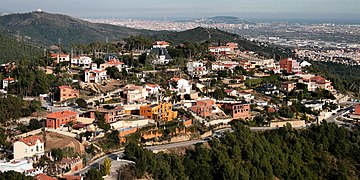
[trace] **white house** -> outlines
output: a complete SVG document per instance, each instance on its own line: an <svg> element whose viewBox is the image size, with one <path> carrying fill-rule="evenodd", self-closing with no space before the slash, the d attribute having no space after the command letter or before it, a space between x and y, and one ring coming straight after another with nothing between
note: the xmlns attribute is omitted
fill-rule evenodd
<svg viewBox="0 0 360 180"><path fill-rule="evenodd" d="M198 61L194 61L192 62L188 62L187 65L187 70L189 74L193 77L200 77L205 75L209 73L208 72L207 68L203 62Z"/></svg>
<svg viewBox="0 0 360 180"><path fill-rule="evenodd" d="M160 93L159 92L161 88L160 85L156 84L145 84L145 88L149 95Z"/></svg>
<svg viewBox="0 0 360 180"><path fill-rule="evenodd" d="M212 63L212 70L215 71L220 71L224 70L224 64L221 62L216 62Z"/></svg>
<svg viewBox="0 0 360 180"><path fill-rule="evenodd" d="M178 95L183 95L192 93L191 92L192 86L189 81L181 78L171 78L169 84L170 90L178 93Z"/></svg>
<svg viewBox="0 0 360 180"><path fill-rule="evenodd" d="M228 96L233 96L234 97L238 96L238 92L236 90L230 89L226 89L225 92Z"/></svg>
<svg viewBox="0 0 360 180"><path fill-rule="evenodd" d="M228 70L235 69L236 66L239 66L239 63L234 61L220 61L212 63L212 69L213 71L217 71Z"/></svg>
<svg viewBox="0 0 360 180"><path fill-rule="evenodd" d="M148 55L151 54L152 54L155 56L155 60L154 58L152 62L154 64L164 65L168 64L173 60L171 56L169 55L168 51L164 48L153 48Z"/></svg>
<svg viewBox="0 0 360 180"><path fill-rule="evenodd" d="M101 83L103 80L107 80L107 71L104 69L93 69L95 70L91 69L93 70L86 70L85 73L85 77L84 82L89 83Z"/></svg>
<svg viewBox="0 0 360 180"><path fill-rule="evenodd" d="M51 53L51 58L55 60L55 63L59 64L61 62L69 62L70 60L70 56L67 54L59 54L53 53L52 55Z"/></svg>
<svg viewBox="0 0 360 180"><path fill-rule="evenodd" d="M128 103L142 102L145 101L148 95L148 91L142 86L136 86L132 84L127 84L123 89L123 93L126 97Z"/></svg>
<svg viewBox="0 0 360 180"><path fill-rule="evenodd" d="M44 155L44 141L38 136L28 136L30 137L23 138L15 142L13 146L14 155L14 159L20 159L28 157L39 156L39 157L43 155Z"/></svg>
<svg viewBox="0 0 360 180"><path fill-rule="evenodd" d="M8 161L0 161L0 172L13 171L21 173L23 173L26 175L30 176L34 176L43 172L43 169L37 169L33 168L33 164L32 161L26 160L16 160L14 159L7 162Z"/></svg>
<svg viewBox="0 0 360 180"><path fill-rule="evenodd" d="M91 68L92 60L90 57L85 56L81 56L79 57L75 57L71 59L71 65L74 67L79 67L84 69L88 69Z"/></svg>
<svg viewBox="0 0 360 180"><path fill-rule="evenodd" d="M2 82L2 87L3 89L7 89L9 85L10 84L15 82L15 79L13 78L4 78Z"/></svg>
<svg viewBox="0 0 360 180"><path fill-rule="evenodd" d="M303 103L305 107L309 108L313 111L320 111L322 110L322 106L326 103L319 101L309 101L303 100L302 103Z"/></svg>
<svg viewBox="0 0 360 180"><path fill-rule="evenodd" d="M123 68L126 68L126 65L122 62L121 62L118 60L113 59L105 63L101 64L100 63L100 68L103 69L105 69L109 67L115 67L120 71L122 71Z"/></svg>
<svg viewBox="0 0 360 180"><path fill-rule="evenodd" d="M209 47L209 52L214 55L226 55L231 53L231 48L228 46L213 46Z"/></svg>
<svg viewBox="0 0 360 180"><path fill-rule="evenodd" d="M300 64L301 67L307 67L313 65L307 61L302 61Z"/></svg>

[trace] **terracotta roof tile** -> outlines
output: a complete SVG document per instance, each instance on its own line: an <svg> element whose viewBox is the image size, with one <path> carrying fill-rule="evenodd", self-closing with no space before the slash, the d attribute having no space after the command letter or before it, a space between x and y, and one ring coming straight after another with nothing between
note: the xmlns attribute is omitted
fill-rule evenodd
<svg viewBox="0 0 360 180"><path fill-rule="evenodd" d="M36 180L57 180L57 179L52 177L45 174L40 174L36 176L33 178Z"/></svg>
<svg viewBox="0 0 360 180"><path fill-rule="evenodd" d="M24 143L29 146L32 146L36 144L37 140L41 140L39 141L43 143L44 142L43 139L38 136L30 136L25 138L19 139L19 141Z"/></svg>
<svg viewBox="0 0 360 180"><path fill-rule="evenodd" d="M65 110L67 111L58 112L54 112L50 114L47 115L47 118L55 119L65 117L74 116L78 114L79 113L77 113L73 111Z"/></svg>

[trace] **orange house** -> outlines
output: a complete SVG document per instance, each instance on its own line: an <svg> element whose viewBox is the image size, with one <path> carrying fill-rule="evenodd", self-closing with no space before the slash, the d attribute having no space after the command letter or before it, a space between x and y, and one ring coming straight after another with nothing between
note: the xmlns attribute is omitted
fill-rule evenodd
<svg viewBox="0 0 360 180"><path fill-rule="evenodd" d="M67 111L58 112L54 112L46 116L46 127L51 128L57 129L58 128L62 125L66 125L67 123L72 121L75 124L77 121L78 115L79 114L73 111L65 110Z"/></svg>
<svg viewBox="0 0 360 180"><path fill-rule="evenodd" d="M156 120L161 120L167 122L172 120L177 117L177 111L172 111L172 104L170 103L162 103L160 104L154 104L140 107L140 115L145 117L146 118Z"/></svg>
<svg viewBox="0 0 360 180"><path fill-rule="evenodd" d="M194 112L199 116L204 117L208 116L212 114L212 107L215 103L215 101L210 99L206 99L208 100L200 100L196 101L196 105L192 106L190 109Z"/></svg>
<svg viewBox="0 0 360 180"><path fill-rule="evenodd" d="M60 92L60 101L63 101L68 99L79 98L79 90L76 90L69 86L59 86Z"/></svg>
<svg viewBox="0 0 360 180"><path fill-rule="evenodd" d="M225 103L227 104L223 104L223 108L230 113L231 116L235 119L241 119L239 118L245 119L250 117L251 116L250 111L250 104L238 103Z"/></svg>
<svg viewBox="0 0 360 180"><path fill-rule="evenodd" d="M125 110L124 109L119 107L114 107L116 108L110 109L100 108L96 110L91 110L91 111L87 113L90 118L94 118L96 117L95 115L96 111L97 111L102 114L103 114L106 122L109 123L115 122L119 120L121 116L125 114Z"/></svg>

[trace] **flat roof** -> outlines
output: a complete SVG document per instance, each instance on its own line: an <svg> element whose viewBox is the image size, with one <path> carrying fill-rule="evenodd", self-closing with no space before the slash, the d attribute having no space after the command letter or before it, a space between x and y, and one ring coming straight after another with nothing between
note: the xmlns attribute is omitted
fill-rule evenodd
<svg viewBox="0 0 360 180"><path fill-rule="evenodd" d="M77 120L77 122L80 122L82 124L92 124L95 120L96 119L92 118L79 117Z"/></svg>

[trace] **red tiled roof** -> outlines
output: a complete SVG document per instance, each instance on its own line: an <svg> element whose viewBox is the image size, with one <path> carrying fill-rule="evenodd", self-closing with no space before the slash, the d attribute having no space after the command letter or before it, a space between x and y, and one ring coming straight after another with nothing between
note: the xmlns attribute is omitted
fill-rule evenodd
<svg viewBox="0 0 360 180"><path fill-rule="evenodd" d="M99 73L107 71L102 69L100 70L93 70L93 72L98 73Z"/></svg>
<svg viewBox="0 0 360 180"><path fill-rule="evenodd" d="M145 85L153 88L155 88L159 86L155 84L154 84L147 84Z"/></svg>
<svg viewBox="0 0 360 180"><path fill-rule="evenodd" d="M68 180L80 180L83 178L81 176L69 175L63 175L61 178Z"/></svg>
<svg viewBox="0 0 360 180"><path fill-rule="evenodd" d="M79 113L77 113L73 111L65 110L67 111L59 112L54 112L50 114L47 115L47 118L55 119L63 117L74 116L78 114Z"/></svg>
<svg viewBox="0 0 360 180"><path fill-rule="evenodd" d="M58 56L61 57L67 57L70 55L66 54L59 54L61 55L54 53L52 54L51 55L52 58L57 58Z"/></svg>
<svg viewBox="0 0 360 180"><path fill-rule="evenodd" d="M325 78L324 78L320 76L315 76L309 79L312 81L320 84L325 84L326 81Z"/></svg>
<svg viewBox="0 0 360 180"><path fill-rule="evenodd" d="M30 136L25 138L19 139L19 141L24 143L29 146L32 146L36 144L37 140L41 140L39 141L43 143L44 142L43 139L38 136Z"/></svg>
<svg viewBox="0 0 360 180"><path fill-rule="evenodd" d="M213 49L224 48L230 48L227 46L210 46L209 49Z"/></svg>
<svg viewBox="0 0 360 180"><path fill-rule="evenodd" d="M3 81L14 81L16 79L12 78L4 78Z"/></svg>
<svg viewBox="0 0 360 180"><path fill-rule="evenodd" d="M125 63L119 61L115 59L113 59L109 61L108 60L107 64L114 65L120 65Z"/></svg>
<svg viewBox="0 0 360 180"><path fill-rule="evenodd" d="M275 113L276 111L276 109L272 107L270 107L266 110L270 113Z"/></svg>
<svg viewBox="0 0 360 180"><path fill-rule="evenodd" d="M234 91L235 90L227 89L225 91L226 93L230 93Z"/></svg>
<svg viewBox="0 0 360 180"><path fill-rule="evenodd" d="M60 86L57 88L62 89L73 89L69 86L67 86L63 85L65 86Z"/></svg>
<svg viewBox="0 0 360 180"><path fill-rule="evenodd" d="M57 179L52 177L45 174L39 174L35 176L34 179L37 180L57 180Z"/></svg>
<svg viewBox="0 0 360 180"><path fill-rule="evenodd" d="M169 43L165 41L156 41L152 44L155 45L169 45Z"/></svg>

